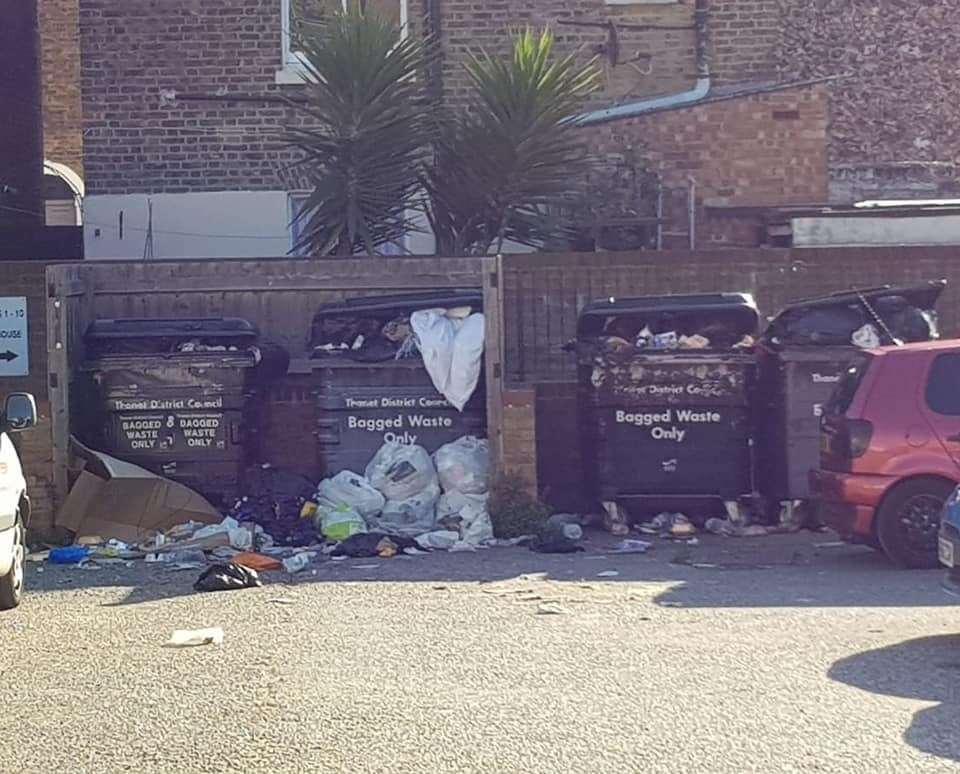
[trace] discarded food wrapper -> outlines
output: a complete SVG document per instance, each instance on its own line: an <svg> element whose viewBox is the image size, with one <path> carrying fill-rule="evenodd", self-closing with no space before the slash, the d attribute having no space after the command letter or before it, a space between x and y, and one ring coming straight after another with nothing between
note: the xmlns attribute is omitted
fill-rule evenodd
<svg viewBox="0 0 960 774"><path fill-rule="evenodd" d="M165 643L165 647L193 647L209 645L222 645L224 640L224 632L222 628L217 627L213 628L192 630L175 630L172 634L169 640Z"/></svg>

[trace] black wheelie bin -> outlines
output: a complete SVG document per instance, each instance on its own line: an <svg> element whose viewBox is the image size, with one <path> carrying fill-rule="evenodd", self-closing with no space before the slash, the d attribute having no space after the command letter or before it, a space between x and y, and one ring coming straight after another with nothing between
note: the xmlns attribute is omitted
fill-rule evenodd
<svg viewBox="0 0 960 774"><path fill-rule="evenodd" d="M246 320L231 318L204 319L103 319L92 322L85 335L87 359L84 368L90 378L100 409L99 420L90 423L91 442L109 454L185 484L216 503L230 507L239 493L242 471L252 458L258 420L256 373L261 359L257 329Z"/></svg>
<svg viewBox="0 0 960 774"><path fill-rule="evenodd" d="M759 318L753 298L742 292L611 299L588 303L579 316L577 341L583 453L592 494L610 514L612 504L623 506L635 518L665 510L680 511L702 518L734 510L743 498L752 495L752 434L750 405L755 371L753 344Z"/></svg>
<svg viewBox="0 0 960 774"><path fill-rule="evenodd" d="M328 477L347 469L362 473L379 448L387 441L421 445L431 454L443 445L465 435L486 436L486 410L484 381L482 372L475 393L460 412L436 390L417 350L411 347L409 317L415 311L438 308L482 312L482 292L477 289L458 289L383 296L363 297L320 307L314 317L311 341L312 357L306 365L316 396L317 452L319 477ZM292 377L305 366L298 363L291 369Z"/></svg>
<svg viewBox="0 0 960 774"><path fill-rule="evenodd" d="M770 323L758 344L758 386L756 406L757 448L757 484L771 514L785 507L790 509L810 498L809 472L819 466L820 444L820 420L823 408L859 348L938 338L935 306L947 283L940 280L907 287L884 286L847 291L794 303L783 309Z"/></svg>

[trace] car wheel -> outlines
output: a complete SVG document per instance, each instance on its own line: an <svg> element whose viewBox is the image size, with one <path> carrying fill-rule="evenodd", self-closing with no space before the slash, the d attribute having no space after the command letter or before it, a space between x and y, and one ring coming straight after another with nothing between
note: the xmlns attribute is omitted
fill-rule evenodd
<svg viewBox="0 0 960 774"><path fill-rule="evenodd" d="M4 576L0 577L0 610L7 610L17 607L21 601L23 589L25 557L26 553L23 528L18 524L15 528L16 532L14 542L13 559L10 571Z"/></svg>
<svg viewBox="0 0 960 774"><path fill-rule="evenodd" d="M937 543L943 505L954 487L951 483L937 479L917 479L897 486L884 500L877 515L877 537L885 553L898 565L909 568L934 568L938 566Z"/></svg>

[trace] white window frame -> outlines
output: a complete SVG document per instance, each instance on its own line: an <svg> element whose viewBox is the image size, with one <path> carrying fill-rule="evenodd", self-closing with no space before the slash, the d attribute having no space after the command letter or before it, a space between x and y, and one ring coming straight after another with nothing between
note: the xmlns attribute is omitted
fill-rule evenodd
<svg viewBox="0 0 960 774"><path fill-rule="evenodd" d="M281 0L281 58L282 68L275 73L275 83L280 84L299 84L304 83L306 70L301 54L291 48L291 0ZM409 0L399 0L400 6L400 15L401 37L405 39L409 33ZM349 0L341 0L342 10L347 10Z"/></svg>

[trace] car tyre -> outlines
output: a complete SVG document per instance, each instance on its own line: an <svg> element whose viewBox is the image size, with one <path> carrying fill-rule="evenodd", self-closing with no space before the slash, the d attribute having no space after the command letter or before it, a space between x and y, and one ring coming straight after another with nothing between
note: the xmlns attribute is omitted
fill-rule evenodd
<svg viewBox="0 0 960 774"><path fill-rule="evenodd" d="M20 604L23 592L26 551L23 526L18 521L14 544L14 554L13 561L10 571L4 576L0 577L0 610L7 610L15 608Z"/></svg>
<svg viewBox="0 0 960 774"><path fill-rule="evenodd" d="M900 484L886 496L877 514L877 538L885 554L899 566L914 569L928 569L938 567L937 540L943 505L953 490L955 485L940 479L917 479Z"/></svg>

